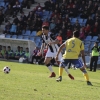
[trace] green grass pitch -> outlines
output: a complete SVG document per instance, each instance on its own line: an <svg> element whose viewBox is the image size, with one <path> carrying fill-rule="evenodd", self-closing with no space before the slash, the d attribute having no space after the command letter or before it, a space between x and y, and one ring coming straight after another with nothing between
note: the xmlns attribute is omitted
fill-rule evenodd
<svg viewBox="0 0 100 100"><path fill-rule="evenodd" d="M100 100L100 70L97 70L97 72L89 72L88 70L88 73L90 77L90 81L92 82L93 86L87 86L87 85L83 76L80 70L78 69L76 70L70 69L71 74L75 77L75 80L70 80L65 71L63 73L63 78L62 82L56 82L56 79L58 76L58 67L53 67L54 71L56 72L57 76L56 78L49 78L48 77L50 74L49 70L44 66L42 65L24 64L20 63L10 62L0 61L0 100ZM11 68L11 72L8 74L3 73L2 69L3 69L4 66L8 66Z"/></svg>

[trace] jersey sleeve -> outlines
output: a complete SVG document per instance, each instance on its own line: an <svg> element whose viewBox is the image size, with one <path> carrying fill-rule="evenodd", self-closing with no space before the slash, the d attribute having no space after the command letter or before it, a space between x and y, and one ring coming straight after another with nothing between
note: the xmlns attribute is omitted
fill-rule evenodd
<svg viewBox="0 0 100 100"><path fill-rule="evenodd" d="M55 40L56 39L54 34L52 33L51 32L50 37L51 39Z"/></svg>
<svg viewBox="0 0 100 100"><path fill-rule="evenodd" d="M83 42L81 42L80 49L83 50L84 50L84 46Z"/></svg>

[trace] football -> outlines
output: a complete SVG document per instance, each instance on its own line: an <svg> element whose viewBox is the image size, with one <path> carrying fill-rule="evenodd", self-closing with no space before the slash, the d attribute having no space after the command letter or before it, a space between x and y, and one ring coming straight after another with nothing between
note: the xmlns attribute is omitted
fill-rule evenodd
<svg viewBox="0 0 100 100"><path fill-rule="evenodd" d="M6 65L3 69L3 72L7 74L10 72L10 68L7 66Z"/></svg>

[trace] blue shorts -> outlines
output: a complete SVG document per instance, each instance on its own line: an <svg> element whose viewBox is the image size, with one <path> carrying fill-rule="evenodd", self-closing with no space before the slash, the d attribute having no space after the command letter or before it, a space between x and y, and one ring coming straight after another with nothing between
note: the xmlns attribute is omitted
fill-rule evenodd
<svg viewBox="0 0 100 100"><path fill-rule="evenodd" d="M66 67L68 63L72 63L76 68L80 68L83 67L83 64L81 60L79 59L62 59L60 65L60 67Z"/></svg>

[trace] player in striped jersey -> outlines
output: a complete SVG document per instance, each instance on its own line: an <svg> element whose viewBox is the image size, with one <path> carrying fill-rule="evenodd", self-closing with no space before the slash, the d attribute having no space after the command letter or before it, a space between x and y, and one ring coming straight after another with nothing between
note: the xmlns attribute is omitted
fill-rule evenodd
<svg viewBox="0 0 100 100"><path fill-rule="evenodd" d="M59 46L57 45L59 42L56 38L55 40L54 33L53 35L50 31L49 33L49 27L47 26L43 26L42 29L43 34L42 37L42 43L41 50L39 51L43 52L43 47L44 49L45 45L48 45L48 50L46 54L44 62L46 66L47 66L51 73L52 74L48 77L56 77L56 75L53 70L52 67L51 61L53 57L54 59L58 50ZM61 52L58 58L58 60L59 62L62 57Z"/></svg>

